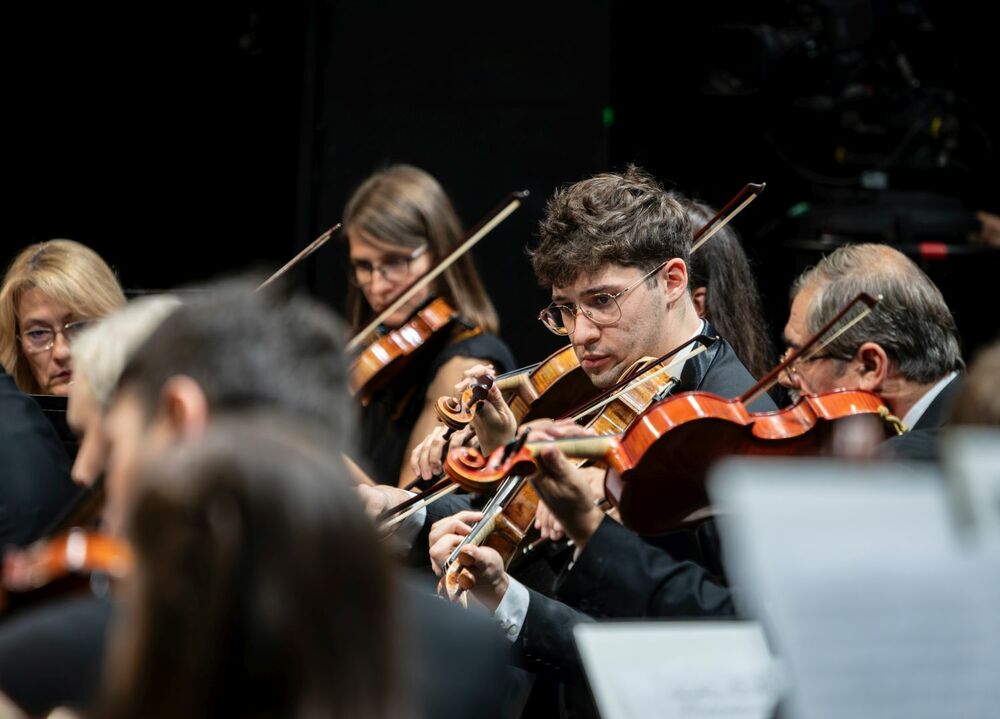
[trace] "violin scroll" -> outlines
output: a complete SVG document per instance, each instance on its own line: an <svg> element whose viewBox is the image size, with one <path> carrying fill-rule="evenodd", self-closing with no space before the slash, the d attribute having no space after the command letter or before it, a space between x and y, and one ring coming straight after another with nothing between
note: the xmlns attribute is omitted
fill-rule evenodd
<svg viewBox="0 0 1000 719"><path fill-rule="evenodd" d="M460 399L447 396L439 398L435 405L435 410L439 419L452 430L460 430L466 427L474 417L477 409L485 400L487 395L494 384L494 377L487 375L483 375L475 379L461 394Z"/></svg>
<svg viewBox="0 0 1000 719"><path fill-rule="evenodd" d="M476 449L465 447L458 448L448 453L444 465L445 472L451 480L463 488L478 493L488 492L494 489L506 478L512 475L527 476L537 470L533 448L526 444L527 431L521 437L506 445L495 450L488 458Z"/></svg>

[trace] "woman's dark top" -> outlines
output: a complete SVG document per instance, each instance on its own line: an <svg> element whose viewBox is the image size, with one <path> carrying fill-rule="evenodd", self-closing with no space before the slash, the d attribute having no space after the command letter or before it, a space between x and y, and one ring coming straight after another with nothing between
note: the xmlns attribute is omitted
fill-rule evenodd
<svg viewBox="0 0 1000 719"><path fill-rule="evenodd" d="M361 437L361 450L367 469L375 482L395 486L398 482L405 451L413 429L423 409L427 392L437 373L446 362L455 357L477 358L492 364L498 374L515 368L514 358L506 344L494 334L481 333L470 336L467 328L457 323L448 343L438 349L426 347L415 355L400 375L385 389L373 396L369 404L362 408Z"/></svg>

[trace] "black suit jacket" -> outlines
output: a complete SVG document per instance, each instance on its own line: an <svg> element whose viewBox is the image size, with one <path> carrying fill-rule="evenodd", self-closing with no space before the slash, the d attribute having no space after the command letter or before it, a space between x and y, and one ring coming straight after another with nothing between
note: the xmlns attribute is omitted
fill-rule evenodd
<svg viewBox="0 0 1000 719"><path fill-rule="evenodd" d="M0 547L8 545L25 545L39 538L46 527L81 491L70 479L70 460L52 426L34 400L18 390L10 376L0 370Z"/></svg>
<svg viewBox="0 0 1000 719"><path fill-rule="evenodd" d="M928 461L936 461L940 458L938 441L941 430L947 422L951 412L951 408L958 395L964 375L960 374L947 384L931 403L915 425L904 434L891 438L884 442L881 449L883 456L892 459Z"/></svg>

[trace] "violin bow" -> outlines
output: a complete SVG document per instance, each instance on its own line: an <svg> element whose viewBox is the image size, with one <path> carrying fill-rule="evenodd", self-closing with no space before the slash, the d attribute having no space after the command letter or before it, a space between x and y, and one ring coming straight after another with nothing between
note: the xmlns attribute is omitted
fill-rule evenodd
<svg viewBox="0 0 1000 719"><path fill-rule="evenodd" d="M338 222L315 239L294 257L260 284L255 291L260 291L278 279L325 244L342 225Z"/></svg>
<svg viewBox="0 0 1000 719"><path fill-rule="evenodd" d="M738 399L744 404L750 404L776 384L781 373L802 357L809 359L817 354L828 345L870 314L882 299L882 294L875 297L864 292L860 293L844 307L825 325L802 345L785 358ZM845 323L828 337L824 338L859 302L864 304L862 311Z"/></svg>
<svg viewBox="0 0 1000 719"><path fill-rule="evenodd" d="M341 452L341 457L349 476L356 485L362 485L375 486L376 482L357 464L351 456L344 452Z"/></svg>
<svg viewBox="0 0 1000 719"><path fill-rule="evenodd" d="M525 190L511 193L498 207L484 218L461 244L434 268L419 279L373 320L350 341L346 348L348 352L355 350L383 321L412 299L416 294L450 266L518 208L529 193Z"/></svg>
<svg viewBox="0 0 1000 719"><path fill-rule="evenodd" d="M766 183L747 183L734 197L696 232L692 236L692 245L690 252L694 252L732 221L742 210L760 195L766 187Z"/></svg>

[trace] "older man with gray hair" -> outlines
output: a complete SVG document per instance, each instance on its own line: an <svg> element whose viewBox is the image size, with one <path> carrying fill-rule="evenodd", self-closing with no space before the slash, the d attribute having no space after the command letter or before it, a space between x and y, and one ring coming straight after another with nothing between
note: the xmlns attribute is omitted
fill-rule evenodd
<svg viewBox="0 0 1000 719"><path fill-rule="evenodd" d="M954 319L939 289L910 259L892 247L872 243L843 246L801 275L793 286L790 315L783 334L788 351L795 350L861 292L883 297L873 313L833 340L817 354L793 364L781 379L794 398L802 394L826 392L841 388L869 390L881 396L893 414L902 419L909 432L889 440L882 448L887 456L908 459L935 459L936 453L935 439L960 385L963 366Z"/></svg>

